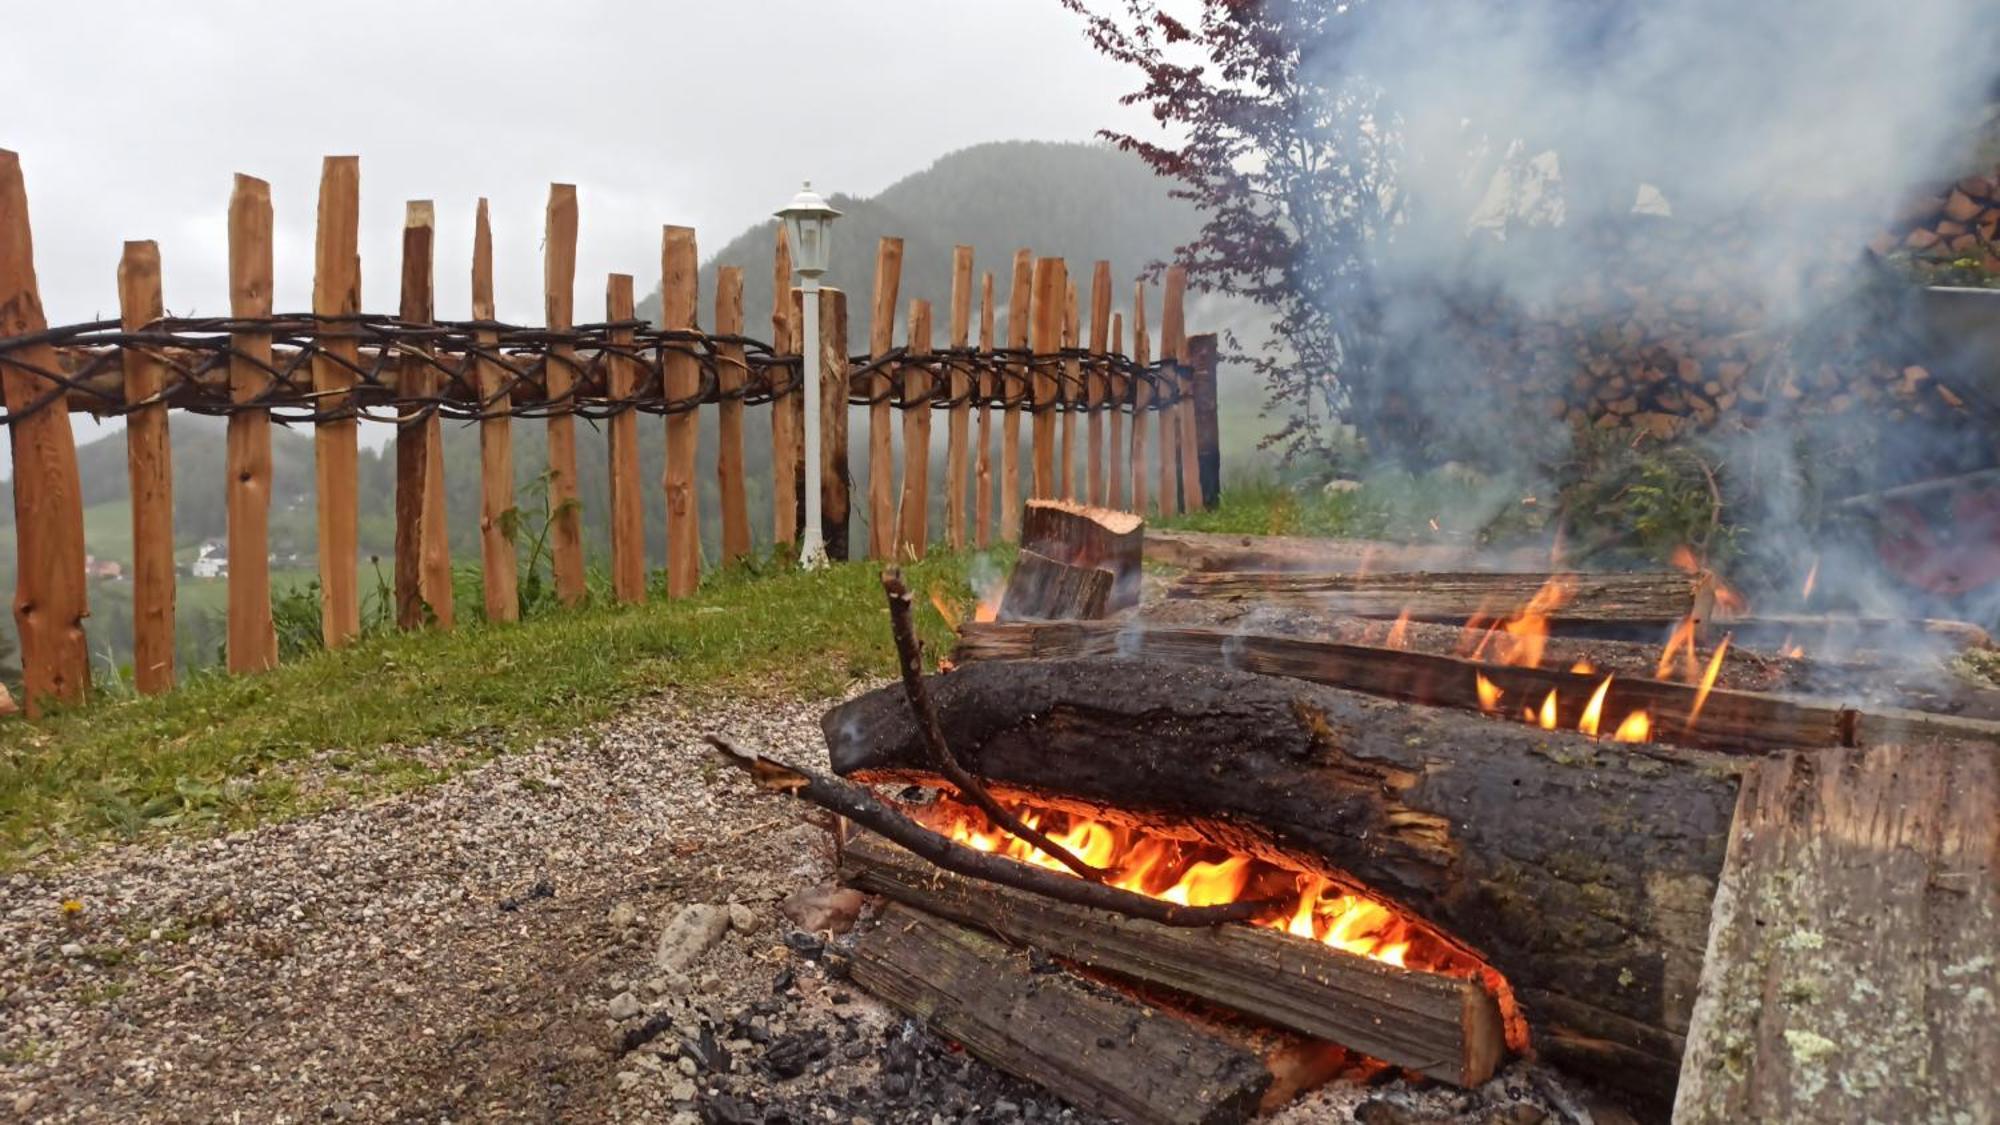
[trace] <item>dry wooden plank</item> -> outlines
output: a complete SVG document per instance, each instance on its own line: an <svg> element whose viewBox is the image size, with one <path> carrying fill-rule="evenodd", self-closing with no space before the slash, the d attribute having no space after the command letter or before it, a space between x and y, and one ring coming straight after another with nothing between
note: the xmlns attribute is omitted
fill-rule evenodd
<svg viewBox="0 0 2000 1125"><path fill-rule="evenodd" d="M932 387L929 360L932 350L932 323L930 302L913 299L908 315L906 353L910 361L901 367L903 391L903 478L898 520L897 559L921 559L926 553L928 538L928 493Z"/></svg>
<svg viewBox="0 0 2000 1125"><path fill-rule="evenodd" d="M1144 526L1142 519L1129 513L1057 500L1029 501L1025 513L1021 545L1064 564L1102 569L1110 575L1111 587L1105 609L1114 612L1137 604L1141 594Z"/></svg>
<svg viewBox="0 0 2000 1125"><path fill-rule="evenodd" d="M691 596L699 585L701 558L698 503L695 494L695 470L699 435L697 411L691 408L667 415L665 485L668 565L667 592L673 598ZM662 329L697 331L698 259L694 229L669 225L662 229ZM664 393L670 401L689 401L701 390L700 362L693 354L679 349L668 349L663 360Z"/></svg>
<svg viewBox="0 0 2000 1125"><path fill-rule="evenodd" d="M321 351L311 362L317 409L322 412L341 412L352 405L346 392L358 381L350 366L359 360L355 327L340 320L361 313L358 231L359 202L358 157L337 156L324 159L320 189L313 302ZM328 648L342 647L356 638L360 631L358 511L358 419L351 414L320 419L314 426L323 640Z"/></svg>
<svg viewBox="0 0 2000 1125"><path fill-rule="evenodd" d="M420 628L429 617L448 629L452 621L448 550L443 525L441 426L436 411L410 411L399 416L395 438L394 587L398 628ZM428 200L407 203L402 243L399 318L413 324L431 324L434 319L434 207ZM412 341L410 354L400 358L398 380L403 394L428 397L437 395L439 378L429 359L432 349L428 342ZM436 570L443 568L442 582Z"/></svg>
<svg viewBox="0 0 2000 1125"><path fill-rule="evenodd" d="M1479 555L1476 551L1453 545L1416 545L1357 539L1322 539L1214 533L1147 528L1145 546L1147 561L1197 571L1361 572L1467 569ZM1524 563L1519 569L1532 569L1547 558L1538 551L1534 557L1509 560Z"/></svg>
<svg viewBox="0 0 2000 1125"><path fill-rule="evenodd" d="M575 606L585 597L585 565L582 538L582 513L578 487L574 415L565 407L550 414L547 424L548 491L548 542L555 594L564 605ZM578 216L575 185L551 183L545 216L544 263L546 325L551 332L565 332L573 326ZM562 403L572 395L578 374L573 346L558 341L549 347L544 376L550 401Z"/></svg>
<svg viewBox="0 0 2000 1125"><path fill-rule="evenodd" d="M774 542L781 545L796 543L803 530L804 481L803 476L803 396L786 396L783 401L774 398L772 410ZM775 355L803 354L801 310L796 305L788 234L784 223L777 224L773 264L772 348Z"/></svg>
<svg viewBox="0 0 2000 1125"><path fill-rule="evenodd" d="M1673 1120L1693 1124L1750 1121L1990 1121L2000 1117L2000 1090L1992 1079L2000 1044L1992 1000L2000 991L1993 936L2000 931L2000 833L2000 749L1926 742L1818 754L1796 751L1762 763L1744 779L1717 897Z"/></svg>
<svg viewBox="0 0 2000 1125"><path fill-rule="evenodd" d="M1134 382L1130 455L1131 512L1160 514L1160 495L1152 493L1149 507L1150 469L1148 451L1149 416L1153 412L1154 388L1149 380L1141 378ZM1145 284L1135 282L1133 324L1133 361L1143 369L1151 360L1145 306Z"/></svg>
<svg viewBox="0 0 2000 1125"><path fill-rule="evenodd" d="M518 574L512 524L514 505L508 372L491 356L498 342L497 330L475 329L475 343L482 349L474 364L476 387L482 403L479 433L481 459L481 549L484 613L488 621L509 622L519 619ZM495 322L495 308L491 232L487 201L481 197L476 208L471 297L473 320L483 322Z"/></svg>
<svg viewBox="0 0 2000 1125"><path fill-rule="evenodd" d="M717 477L722 529L722 562L729 563L749 556L751 544L744 463L744 405L740 395L748 377L743 345L723 342L716 345L716 378L719 394L717 436ZM723 265L717 269L715 332L722 336L741 335L744 326L742 269ZM784 463L790 451L774 448L774 467Z"/></svg>
<svg viewBox="0 0 2000 1125"><path fill-rule="evenodd" d="M89 653L81 621L88 613L80 481L70 420L60 406L60 390L26 368L58 369L53 347L35 346L14 350L0 368L10 423L8 429L12 457L17 559L14 611L20 645L26 710L31 717L38 715L44 700L82 703L89 687ZM0 148L0 337L37 334L49 327L39 299L27 201L18 155ZM56 405L36 408L46 398Z"/></svg>
<svg viewBox="0 0 2000 1125"><path fill-rule="evenodd" d="M1032 443L1033 471L1030 499L1056 497L1058 483L1056 470L1057 436L1056 416L1060 395L1056 371L1049 360L1039 360L1032 367ZM1066 278L1062 259L1045 257L1035 260L1033 280L1033 330L1031 346L1035 357L1053 356L1060 347Z"/></svg>
<svg viewBox="0 0 2000 1125"><path fill-rule="evenodd" d="M982 373L979 378L978 452L976 456L974 516L976 547L983 551L992 545L992 516L994 480L992 470L992 399L1001 392L1002 382L998 377ZM995 312L994 305L994 279L991 271L982 274L979 348L982 353L990 355L994 347Z"/></svg>
<svg viewBox="0 0 2000 1125"><path fill-rule="evenodd" d="M972 379L954 358L949 367L947 396L951 404L948 417L945 529L947 545L954 551L962 551L968 542L966 495L968 479L968 449ZM948 348L960 353L969 346L973 247L958 245L954 249Z"/></svg>
<svg viewBox="0 0 2000 1125"><path fill-rule="evenodd" d="M999 619L1006 621L1035 620L1086 620L1104 617L1113 582L1113 575L1107 570L1058 561L1024 545L1020 550L998 611Z"/></svg>
<svg viewBox="0 0 2000 1125"><path fill-rule="evenodd" d="M162 401L130 411L126 418L132 535L133 662L135 685L141 693L156 694L170 689L174 683L175 592L172 475L167 406ZM138 332L164 315L158 246L153 241L127 241L118 270L121 325L128 332ZM135 405L157 399L166 383L166 365L157 355L141 349L124 350L125 402Z"/></svg>
<svg viewBox="0 0 2000 1125"><path fill-rule="evenodd" d="M1114 503L1108 496L1105 470L1104 415L1109 398L1106 374L1099 361L1107 354L1111 297L1110 262L1101 260L1094 263L1091 290L1089 348L1093 361L1086 379L1084 397L1088 410L1087 503L1101 507Z"/></svg>
<svg viewBox="0 0 2000 1125"><path fill-rule="evenodd" d="M1003 418L1000 536L1002 542L1014 542L1018 539L1023 498L1020 477L1021 438L1021 402L1032 397L1032 374L1026 362L1018 362L1011 366L1011 378L1002 381L1002 392L1006 401ZM1019 356L1029 349L1033 316L1034 287L1033 282L1034 260L1031 249L1021 248L1016 251L1009 299L1007 349Z"/></svg>
<svg viewBox="0 0 2000 1125"><path fill-rule="evenodd" d="M1075 500L1077 495L1075 477L1077 414L1081 396L1077 392L1080 375L1080 362L1071 354L1066 354L1060 365L1061 375L1057 383L1057 399L1061 404L1061 436L1059 481L1060 495L1063 500ZM1072 353L1078 345L1078 315L1076 286L1064 272L1062 318L1059 346L1064 353Z"/></svg>
<svg viewBox="0 0 2000 1125"><path fill-rule="evenodd" d="M1411 620L1461 623L1481 617L1491 619L1517 613L1554 581L1566 594L1547 615L1551 630L1600 622L1669 627L1692 615L1699 621L1707 620L1713 585L1702 575L1671 571L1578 574L1539 572L1428 571L1364 573L1195 572L1180 577L1169 588L1169 597L1301 603L1352 616L1395 618L1407 614Z"/></svg>
<svg viewBox="0 0 2000 1125"><path fill-rule="evenodd" d="M1201 506L1199 447L1192 376L1185 371L1190 359L1184 312L1186 284L1185 267L1171 265L1166 272L1163 289L1162 334L1164 357L1177 367L1176 382L1181 396L1173 411L1179 467L1179 510L1185 512Z"/></svg>
<svg viewBox="0 0 2000 1125"><path fill-rule="evenodd" d="M1129 511L1125 480L1128 455L1124 425L1125 407L1131 397L1130 382L1125 375L1106 373L1109 422L1108 483L1106 506ZM1114 357L1123 355L1123 312L1113 312L1110 323L1108 352Z"/></svg>
<svg viewBox="0 0 2000 1125"><path fill-rule="evenodd" d="M626 407L611 417L608 426L608 473L611 520L612 589L615 600L635 604L646 597L643 483L641 479L636 412ZM628 355L615 350L606 357L609 396L616 402L627 402L639 392L640 366ZM606 314L608 323L621 324L635 320L632 276L612 273L607 279ZM629 349L633 343L633 329L625 327L610 329L609 338L614 348Z"/></svg>
<svg viewBox="0 0 2000 1125"><path fill-rule="evenodd" d="M869 558L886 561L894 558L897 526L893 504L893 460L890 431L890 402L891 380L886 371L880 370L868 377L865 389L869 400ZM881 358L892 350L903 247L902 239L883 236L878 243L871 315L870 357Z"/></svg>
<svg viewBox="0 0 2000 1125"><path fill-rule="evenodd" d="M852 967L855 983L994 1066L1041 1085L1082 1110L1135 1121L1215 1125L1249 1120L1273 1077L1254 1053L1112 990L1066 973L1035 972L1025 955L971 929L897 906L855 944Z"/></svg>
<svg viewBox="0 0 2000 1125"><path fill-rule="evenodd" d="M884 895L905 906L986 929L1078 964L1166 988L1459 1085L1476 1085L1490 1076L1506 1052L1497 1002L1476 981L1397 967L1267 929L1240 925L1205 928L1175 927L1064 902L943 872L893 845L866 835L848 842L841 856L842 880L868 893Z"/></svg>
<svg viewBox="0 0 2000 1125"><path fill-rule="evenodd" d="M1202 334L1189 338L1188 350L1196 440L1195 444L1199 469L1201 506L1206 509L1214 507L1219 497L1221 469L1217 385L1219 359L1217 337L1213 334Z"/></svg>
<svg viewBox="0 0 2000 1125"><path fill-rule="evenodd" d="M228 376L228 395L237 408L226 423L226 494L228 547L231 563L227 579L227 664L233 674L267 671L278 663L271 604L268 559L268 527L273 468L268 410L248 405L266 395L273 379L262 365L270 362L272 347L269 333L244 330L232 333ZM238 173L234 180L228 215L230 308L233 317L246 322L269 316L273 310L273 212L267 182Z"/></svg>
<svg viewBox="0 0 2000 1125"><path fill-rule="evenodd" d="M819 404L821 508L822 536L829 559L846 562L851 556L850 531L852 480L849 452L848 421L849 368L847 303L844 291L823 286L820 290L821 378Z"/></svg>
<svg viewBox="0 0 2000 1125"><path fill-rule="evenodd" d="M1538 1050L1599 1081L1670 1100L1706 938L1707 904L1719 871L1741 760L1675 746L1602 744L1582 736L1390 701L1279 677L1146 658L975 662L931 679L928 692L962 763L1001 799L1027 799L1078 811L1196 829L1222 846L1371 890L1478 954L1511 984ZM935 784L929 754L901 692L882 690L831 709L821 721L835 771L857 781Z"/></svg>

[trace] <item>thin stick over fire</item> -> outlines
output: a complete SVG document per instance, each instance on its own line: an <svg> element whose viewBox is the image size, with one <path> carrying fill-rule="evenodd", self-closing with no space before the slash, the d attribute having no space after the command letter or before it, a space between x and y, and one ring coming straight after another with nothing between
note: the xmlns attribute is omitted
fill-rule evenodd
<svg viewBox="0 0 2000 1125"><path fill-rule="evenodd" d="M1181 927L1199 927L1245 921L1274 911L1280 904L1264 899L1209 906L1183 906L964 847L916 822L863 787L741 748L724 738L712 735L706 739L728 763L750 774L761 788L794 796L839 815L890 840L940 868L964 876L1045 896L1055 900Z"/></svg>
<svg viewBox="0 0 2000 1125"><path fill-rule="evenodd" d="M903 683L913 717L928 747L934 768L999 827L1063 864L1081 878L1101 883L1109 873L1086 862L1001 806L977 779L962 767L948 745L938 715L924 685L920 650L912 621L912 596L904 584L898 566L884 567L881 582L886 594Z"/></svg>

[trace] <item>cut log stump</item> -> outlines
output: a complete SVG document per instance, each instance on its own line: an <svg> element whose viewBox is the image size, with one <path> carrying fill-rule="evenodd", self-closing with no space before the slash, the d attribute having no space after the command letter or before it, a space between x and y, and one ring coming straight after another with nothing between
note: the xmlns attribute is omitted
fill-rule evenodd
<svg viewBox="0 0 2000 1125"><path fill-rule="evenodd" d="M1981 1121L2000 1120L2000 1022L1994 1018L2000 982L1995 935L2000 932L2000 749L1933 743L1812 754L1797 752L1769 761L1746 777L1730 839L1673 1119L1687 1125L1728 1122Z"/></svg>
<svg viewBox="0 0 2000 1125"><path fill-rule="evenodd" d="M998 616L1006 620L1088 620L1104 617L1114 580L1110 572L1099 568L1062 563L1035 550L1022 548L1004 593Z"/></svg>
<svg viewBox="0 0 2000 1125"><path fill-rule="evenodd" d="M1102 569L1112 577L1106 611L1114 612L1137 604L1140 593L1145 532L1143 520L1134 514L1058 500L1032 500L1026 506L1022 524L1021 545L1059 563L1077 567Z"/></svg>
<svg viewBox="0 0 2000 1125"><path fill-rule="evenodd" d="M983 1061L1045 1087L1081 1109L1132 1121L1216 1125L1246 1121L1255 1113L1273 1076L1255 1053L1115 991L1065 972L1036 972L1025 953L965 927L894 906L853 949L852 974L857 985L958 1043Z"/></svg>

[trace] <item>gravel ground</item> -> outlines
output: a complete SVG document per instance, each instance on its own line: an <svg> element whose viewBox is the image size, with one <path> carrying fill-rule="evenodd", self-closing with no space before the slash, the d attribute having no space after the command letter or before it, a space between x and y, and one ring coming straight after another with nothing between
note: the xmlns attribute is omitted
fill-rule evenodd
<svg viewBox="0 0 2000 1125"><path fill-rule="evenodd" d="M436 786L226 837L107 847L81 862L0 879L0 1119L14 1121L617 1120L689 1123L1090 1121L1034 1088L990 1069L872 1001L844 981L839 942L784 899L827 882L832 857L825 831L715 762L699 736L716 729L802 762L825 762L816 722L828 701L756 702L695 714L660 696L613 724L499 758ZM1480 1096L1389 1087L1329 1089L1286 1112L1283 1121L1534 1123L1513 1104L1525 1097L1552 1110L1546 1120L1578 1119L1539 1073L1517 1067Z"/></svg>

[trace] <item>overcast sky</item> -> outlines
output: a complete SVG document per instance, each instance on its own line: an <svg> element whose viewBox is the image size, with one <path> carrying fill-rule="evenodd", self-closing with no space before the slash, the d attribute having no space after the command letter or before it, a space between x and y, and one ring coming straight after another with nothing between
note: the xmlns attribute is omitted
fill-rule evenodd
<svg viewBox="0 0 2000 1125"><path fill-rule="evenodd" d="M123 239L154 238L161 246L166 304L177 315L226 313L226 205L235 171L271 181L277 218L277 304L281 312L309 306L316 190L322 155L361 156L363 301L369 311L395 311L403 201L428 197L438 204L437 305L440 317L466 318L474 200L487 195L493 212L499 317L540 323L541 217L550 181L579 185L578 319L600 311L606 272L633 272L643 293L656 278L661 224L695 225L707 252L781 205L808 175L820 189L872 193L958 147L1005 138L1084 140L1104 124L1137 123L1115 100L1135 78L1090 50L1078 21L1054 0L744 0L727 3L469 3L285 2L56 3L3 0L7 62L0 69L0 145L22 154L44 305L54 323L115 315L115 269Z"/></svg>

